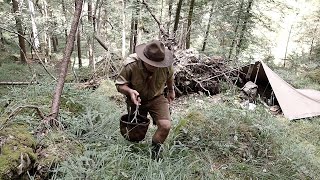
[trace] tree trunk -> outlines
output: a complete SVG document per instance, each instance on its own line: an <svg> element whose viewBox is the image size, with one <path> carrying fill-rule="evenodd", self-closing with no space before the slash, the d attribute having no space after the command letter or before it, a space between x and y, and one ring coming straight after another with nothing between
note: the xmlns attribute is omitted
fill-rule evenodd
<svg viewBox="0 0 320 180"><path fill-rule="evenodd" d="M34 48L37 50L38 49L40 45L38 36L38 32L36 24L34 18L34 5L32 1L30 0L28 0L29 5L29 9L31 18L32 34L33 36Z"/></svg>
<svg viewBox="0 0 320 180"><path fill-rule="evenodd" d="M175 35L178 28L180 16L180 13L182 5L183 0L179 0L177 6L175 17L175 19L173 32Z"/></svg>
<svg viewBox="0 0 320 180"><path fill-rule="evenodd" d="M89 67L92 67L94 72L95 69L95 66L93 54L93 39L91 34L88 34L88 42L87 40L88 48L89 63ZM89 27L92 27L93 25L93 19L92 4L92 0L88 0L88 21L90 25ZM94 30L94 27L93 28Z"/></svg>
<svg viewBox="0 0 320 180"><path fill-rule="evenodd" d="M57 52L57 45L58 47L57 37L56 36L52 36L51 39L54 53L55 52Z"/></svg>
<svg viewBox="0 0 320 180"><path fill-rule="evenodd" d="M97 26L97 13L98 9L100 6L100 0L96 0L95 4L95 8L93 14L93 23L94 31L95 33L97 29L96 24Z"/></svg>
<svg viewBox="0 0 320 180"><path fill-rule="evenodd" d="M241 29L239 41L237 45L236 52L236 59L238 59L238 55L239 55L241 50L243 41L245 37L244 36L247 30L247 26L249 21L251 17L251 14L250 13L252 9L253 0L249 0L248 3L248 5L246 9L246 12L244 21L242 25L242 29Z"/></svg>
<svg viewBox="0 0 320 180"><path fill-rule="evenodd" d="M172 10L173 0L169 0L168 5L168 17L167 30L167 34L170 34L170 28L171 22Z"/></svg>
<svg viewBox="0 0 320 180"><path fill-rule="evenodd" d="M45 54L45 63L47 63L49 58L51 55L51 39L49 34L48 33L49 29L48 31L48 26L45 26L44 29L43 34L44 44L44 48L42 48L44 52L42 53ZM48 13L47 5L46 1L43 1L44 17L47 24L49 24L49 20Z"/></svg>
<svg viewBox="0 0 320 180"><path fill-rule="evenodd" d="M79 68L82 67L82 62L81 47L81 42L80 33L80 29L78 29L77 34L77 48L78 60L78 64Z"/></svg>
<svg viewBox="0 0 320 180"><path fill-rule="evenodd" d="M139 9L139 2L140 4L139 0L136 0L135 3L135 10L132 11L131 29L130 48L130 53L134 53L135 52L135 48L137 44L138 25Z"/></svg>
<svg viewBox="0 0 320 180"><path fill-rule="evenodd" d="M240 22L243 8L243 4L244 4L243 0L241 0L241 2L238 12L239 10L237 19L236 24L236 26L234 32L234 37L230 46L229 52L228 59L231 59L232 54L234 47L234 46L236 43L238 35L237 36L238 32L238 29L240 25Z"/></svg>
<svg viewBox="0 0 320 180"><path fill-rule="evenodd" d="M57 84L55 88L53 99L52 102L51 111L50 115L44 120L50 121L51 120L57 120L59 112L60 101L62 92L63 90L65 78L67 74L68 67L73 49L74 45L75 37L77 30L81 13L82 9L83 0L77 0L76 7L76 8L72 22L70 31L67 42L66 47L64 51L64 54L61 65L60 70L59 78Z"/></svg>
<svg viewBox="0 0 320 180"><path fill-rule="evenodd" d="M191 0L190 5L190 7L188 17L187 31L186 42L186 49L189 49L190 47L190 39L192 20L194 5L195 0Z"/></svg>
<svg viewBox="0 0 320 180"><path fill-rule="evenodd" d="M126 17L125 13L126 15L125 9L126 11L126 0L122 0L123 11L122 12L122 57L124 60L126 53L125 55L126 47L126 35L125 31L126 25L125 20L126 22Z"/></svg>
<svg viewBox="0 0 320 180"><path fill-rule="evenodd" d="M208 34L209 36L211 22L213 14L214 6L216 1L214 2L213 2L210 9L210 13L208 22L207 27L205 34L205 36L203 41L202 50L200 51L205 51L206 44L208 39Z"/></svg>
<svg viewBox="0 0 320 180"><path fill-rule="evenodd" d="M12 4L14 13L16 13L15 18L17 31L19 35L18 36L19 43L20 49L20 58L22 63L27 63L26 52L26 47L24 38L21 36L24 34L22 26L22 22L20 18L18 17L17 13L19 13L19 8L17 0L12 0Z"/></svg>
<svg viewBox="0 0 320 180"><path fill-rule="evenodd" d="M101 30L100 26L101 22L100 24L101 16L101 8L102 6L104 1L101 1L98 8L98 15L97 15L95 23L96 23L97 34L99 35L100 34L100 30Z"/></svg>
<svg viewBox="0 0 320 180"><path fill-rule="evenodd" d="M62 0L61 4L62 2L62 10L64 15L65 21L64 23L66 24L67 22L67 18L66 9L65 2L66 1ZM68 32L66 27L64 30L65 34L65 39L67 44L68 36Z"/></svg>

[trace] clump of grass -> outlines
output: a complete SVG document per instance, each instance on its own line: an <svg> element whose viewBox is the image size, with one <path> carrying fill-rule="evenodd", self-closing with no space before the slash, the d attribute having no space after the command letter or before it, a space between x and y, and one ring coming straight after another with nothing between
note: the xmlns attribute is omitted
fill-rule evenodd
<svg viewBox="0 0 320 180"><path fill-rule="evenodd" d="M316 70L308 72L302 72L290 71L286 69L281 69L280 68L276 69L276 71L279 75L282 78L294 87L298 89L311 89L320 90L320 85L318 81L320 76L319 75L318 70Z"/></svg>
<svg viewBox="0 0 320 180"><path fill-rule="evenodd" d="M205 162L207 162L207 171L210 171L210 165L214 173L228 179L242 178L282 179L299 178L297 179L316 178L319 171L319 142L317 138L320 133L319 127L319 123L313 121L309 122L303 121L306 125L297 124L284 119L275 118L265 111L264 107L259 106L255 111L243 110L237 104L234 98L226 98L224 103L213 105L204 99L201 107L191 107L186 115L181 117L178 121L183 123L182 128L180 123L175 127L179 128L180 133L175 136L174 140L180 144L189 148ZM293 126L300 129L292 129Z"/></svg>
<svg viewBox="0 0 320 180"><path fill-rule="evenodd" d="M316 69L312 71L311 70L308 74L307 72L307 77L308 77L315 82L319 84L320 84L320 69Z"/></svg>

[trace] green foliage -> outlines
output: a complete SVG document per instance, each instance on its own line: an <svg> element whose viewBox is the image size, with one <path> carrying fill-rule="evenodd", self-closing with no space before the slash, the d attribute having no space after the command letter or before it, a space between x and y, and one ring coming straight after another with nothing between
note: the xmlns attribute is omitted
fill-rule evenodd
<svg viewBox="0 0 320 180"><path fill-rule="evenodd" d="M320 84L320 69L318 69L320 68L316 69L312 71L311 71L306 75L315 82Z"/></svg>
<svg viewBox="0 0 320 180"><path fill-rule="evenodd" d="M294 87L298 89L311 89L320 90L320 84L318 83L317 82L317 70L312 71L308 72L300 71L291 71L285 68L278 68L274 69L279 75L282 78L287 82Z"/></svg>

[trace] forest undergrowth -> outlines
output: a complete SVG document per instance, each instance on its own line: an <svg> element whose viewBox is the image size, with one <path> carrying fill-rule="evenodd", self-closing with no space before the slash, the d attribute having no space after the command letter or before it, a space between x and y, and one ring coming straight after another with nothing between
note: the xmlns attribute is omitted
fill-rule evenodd
<svg viewBox="0 0 320 180"><path fill-rule="evenodd" d="M9 132L23 126L33 138L31 146L33 153L19 147L10 150L9 139L2 146L8 149L2 148L7 153L19 151L29 154L33 167L28 169L22 176L31 179L49 178L54 179L317 179L320 172L320 117L294 121L290 121L281 116L272 116L263 105L259 104L255 110L241 109L237 89L227 90L216 96L208 96L196 94L177 98L172 107L172 129L164 146L163 158L158 161L153 161L150 157L151 137L156 128L150 125L145 141L138 143L130 143L121 136L119 129L119 117L125 113L124 99L116 90L112 81L106 79L97 90L80 89L73 84L66 84L62 97L59 120L64 125L63 129L48 129L46 134L37 134L41 120L36 112L31 109L24 109L8 120L8 116L19 106L31 105L39 107L45 114L49 113L55 82L48 78L43 78L39 84L24 86L10 86L1 90L0 109L0 135L2 139L6 138L4 131L18 141L24 138ZM0 172L4 179L3 173L7 170L7 164L0 163ZM0 75L10 77L10 67L6 72L2 71ZM2 163L7 156L1 154L0 158ZM32 75L28 76L24 72L23 77L30 79ZM23 65L14 64L15 69ZM43 71L40 67L34 71Z"/></svg>

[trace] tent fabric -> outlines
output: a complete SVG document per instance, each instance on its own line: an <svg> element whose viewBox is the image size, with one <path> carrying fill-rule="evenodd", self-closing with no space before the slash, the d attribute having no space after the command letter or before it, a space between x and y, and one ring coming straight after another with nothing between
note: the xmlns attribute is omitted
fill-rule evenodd
<svg viewBox="0 0 320 180"><path fill-rule="evenodd" d="M251 77L252 78L258 81L260 78L260 85L262 81L265 85L267 82L266 88L270 84L276 98L283 112L284 116L290 120L298 119L316 116L320 116L320 91L309 89L296 89L289 84L280 77L274 72L264 63L261 61L255 64L256 69L255 74L252 74ZM252 76L256 76L254 78ZM261 67L262 64L262 69Z"/></svg>

